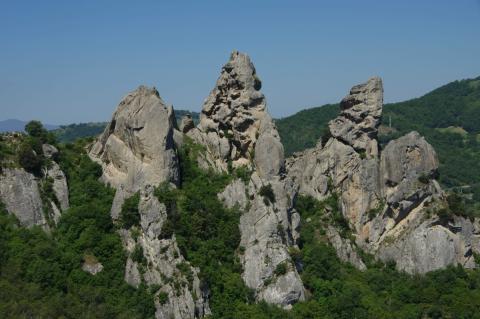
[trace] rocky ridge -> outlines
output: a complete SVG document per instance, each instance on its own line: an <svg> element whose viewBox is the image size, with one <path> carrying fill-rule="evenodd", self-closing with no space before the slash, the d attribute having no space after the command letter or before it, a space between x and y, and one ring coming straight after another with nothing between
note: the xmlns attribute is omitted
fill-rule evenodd
<svg viewBox="0 0 480 319"><path fill-rule="evenodd" d="M434 150L418 133L413 132L391 142L379 153L377 137L383 103L383 92L382 83L379 78L373 78L363 84L354 86L347 97L340 104L341 111L338 117L329 123L331 137L326 141L320 141L314 149L307 150L288 159L287 170L289 176L298 187L300 193L322 200L334 193L339 194L341 211L348 222L355 238L354 244L348 238L340 241L334 236L330 240L337 250L339 257L354 264L359 268L365 268L355 251L355 245L385 261L394 260L398 269L413 273L422 273L446 267L451 264L459 264L469 267L475 267L472 252L480 251L478 232L479 222L457 217L447 222L441 220L435 213L446 205L445 195L435 179L438 167L438 161Z"/></svg>

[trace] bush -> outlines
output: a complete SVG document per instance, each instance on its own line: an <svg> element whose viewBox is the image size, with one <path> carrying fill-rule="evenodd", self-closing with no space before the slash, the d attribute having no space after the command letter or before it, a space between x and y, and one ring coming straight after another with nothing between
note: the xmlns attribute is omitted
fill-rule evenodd
<svg viewBox="0 0 480 319"><path fill-rule="evenodd" d="M123 204L120 215L120 221L123 228L128 229L134 226L139 226L140 222L140 215L138 209L139 202L140 200L140 196L139 191L132 196L126 199Z"/></svg>
<svg viewBox="0 0 480 319"><path fill-rule="evenodd" d="M281 276L286 274L288 269L287 264L286 262L281 262L283 263L278 264L275 269L274 272L275 275L277 276Z"/></svg>
<svg viewBox="0 0 480 319"><path fill-rule="evenodd" d="M269 205L269 203L275 203L276 199L275 200L275 195L272 188L271 184L267 184L262 186L259 191L259 196L260 194L263 198L264 196L264 201L266 205Z"/></svg>
<svg viewBox="0 0 480 319"><path fill-rule="evenodd" d="M158 300L161 305L165 305L169 300L169 298L168 293L164 292L160 292L157 296Z"/></svg>
<svg viewBox="0 0 480 319"><path fill-rule="evenodd" d="M42 155L34 151L31 144L32 143L24 142L20 145L17 156L18 162L25 170L33 174L38 176L41 174L41 170L43 163L43 159Z"/></svg>

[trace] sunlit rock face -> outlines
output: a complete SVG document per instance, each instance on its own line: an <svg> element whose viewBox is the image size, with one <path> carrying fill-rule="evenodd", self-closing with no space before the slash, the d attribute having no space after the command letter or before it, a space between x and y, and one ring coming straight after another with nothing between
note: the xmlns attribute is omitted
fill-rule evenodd
<svg viewBox="0 0 480 319"><path fill-rule="evenodd" d="M334 193L339 194L340 207L354 234L355 242L333 235L329 229L329 240L337 250L338 256L363 270L365 266L355 251L354 246L358 246L385 261L395 261L398 269L413 273L423 273L455 264L474 267L472 252L480 251L480 246L476 234L480 228L478 221L471 221L458 217L446 223L440 221L436 212L446 205L445 196L436 180L438 165L437 156L432 146L416 132L412 132L389 143L383 150L379 151L377 136L383 105L383 91L381 79L372 78L365 83L354 86L340 104L341 111L337 118L328 123L331 137L325 142L319 141L316 147L295 155L287 160L287 172L301 193L322 200Z"/></svg>
<svg viewBox="0 0 480 319"><path fill-rule="evenodd" d="M148 185L158 185L163 182L171 182L178 185L179 175L178 160L174 146L173 134L174 126L174 115L173 108L166 106L156 89L141 86L123 98L113 116L111 121L90 151L90 157L101 164L103 169L103 181L117 189L112 211L113 218L117 218L124 199Z"/></svg>

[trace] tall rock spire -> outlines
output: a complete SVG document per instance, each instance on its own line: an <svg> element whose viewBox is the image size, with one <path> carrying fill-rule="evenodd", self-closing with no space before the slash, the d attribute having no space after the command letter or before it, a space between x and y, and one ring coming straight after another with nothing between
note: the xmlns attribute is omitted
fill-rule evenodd
<svg viewBox="0 0 480 319"><path fill-rule="evenodd" d="M190 131L189 135L202 144L207 146L208 156L207 160L211 166L223 171L227 170L229 165L234 167L246 166L250 168L257 166L260 174L264 176L272 176L279 173L283 167L283 147L280 141L279 135L271 118L267 113L266 100L261 91L261 82L256 73L255 68L248 55L235 51L231 55L229 60L223 67L214 88L205 100L201 114L198 129ZM258 140L263 147L256 147ZM268 155L264 152L268 151Z"/></svg>
<svg viewBox="0 0 480 319"><path fill-rule="evenodd" d="M356 150L362 152L366 152L367 157L378 157L378 144L376 139L381 118L383 103L383 89L382 80L378 77L373 77L365 83L355 86L351 89L349 94L341 101L340 106L341 111L338 117L329 122L329 128L332 136L351 146Z"/></svg>

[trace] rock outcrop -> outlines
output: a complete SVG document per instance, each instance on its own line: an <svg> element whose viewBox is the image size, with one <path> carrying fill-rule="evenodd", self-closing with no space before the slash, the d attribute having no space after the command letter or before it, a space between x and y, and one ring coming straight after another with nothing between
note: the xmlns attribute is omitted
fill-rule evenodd
<svg viewBox="0 0 480 319"><path fill-rule="evenodd" d="M179 167L174 138L175 119L172 107L166 107L156 90L141 86L135 91L127 95L120 103L110 123L90 151L90 157L102 165L103 172L102 180L117 190L112 204L111 215L114 220L118 219L125 199L139 192L140 198L138 209L140 216L140 224L120 231L124 247L130 255L126 264L125 279L127 283L136 287L143 282L150 286L161 286L155 294L156 318L197 318L210 314L207 292L200 289L200 282L198 278L198 269L194 268L184 259L179 250L174 235L167 239L161 231L167 217L166 207L153 194L154 188L162 183L169 183L173 188L180 182Z"/></svg>
<svg viewBox="0 0 480 319"><path fill-rule="evenodd" d="M255 290L257 299L288 308L294 303L305 298L302 282L288 251L288 247L296 245L299 218L293 210L293 189L281 174L284 169L284 153L278 132L266 108L265 96L260 92L261 82L249 57L245 54L234 51L228 63L224 65L217 83L204 104L199 125L187 133L194 141L206 147L206 151L199 159L199 164L205 168L213 168L221 172L230 171L241 167L253 171L250 180L247 184L239 180L234 181L218 196L228 208L236 206L244 212L240 218L241 244L242 253L240 257L244 270L242 276L247 286Z"/></svg>
<svg viewBox="0 0 480 319"><path fill-rule="evenodd" d="M361 269L365 267L362 261L350 253L354 244L385 261L391 260L395 261L399 269L412 273L422 273L445 267L451 264L460 264L473 267L472 251L480 251L474 230L478 225L478 221L472 223L460 217L455 218L455 225L445 225L439 222L436 211L446 205L444 193L435 179L438 167L438 162L434 149L418 133L413 132L389 143L380 154L377 138L383 103L383 92L381 80L373 77L368 82L353 87L349 95L340 103L341 111L338 117L329 123L330 137L324 144L320 141L315 148L307 150L287 160L288 175L298 187L300 193L312 196L321 201L335 192L339 195L339 203L343 215L347 220L355 236L355 243L332 235L330 228L328 238L336 249L339 257L354 264ZM464 227L472 231L463 232Z"/></svg>
<svg viewBox="0 0 480 319"><path fill-rule="evenodd" d="M272 176L279 173L283 167L283 147L274 124L266 109L266 101L264 95L260 92L261 82L249 57L245 54L234 51L231 55L229 62L224 65L215 87L205 101L200 117L200 122L197 128L188 131L188 135L198 143L206 146L207 151L200 163L203 167L213 167L220 171L228 172L229 166L236 168L244 165L252 170L255 166L262 169L258 172L264 176ZM255 147L260 144L268 149ZM270 151L269 158L265 152Z"/></svg>
<svg viewBox="0 0 480 319"><path fill-rule="evenodd" d="M46 218L43 211L43 206L37 179L31 174L22 169L16 169L4 168L0 177L0 199L5 205L8 212L16 216L22 226L31 227L36 225L48 230L49 228Z"/></svg>
<svg viewBox="0 0 480 319"><path fill-rule="evenodd" d="M167 213L165 205L159 202L153 193L153 187L147 186L141 193L139 205L140 225L136 230L122 230L122 237L127 250L132 256L139 246L143 254L143 261L133 260L131 256L127 261L125 278L128 283L137 287L142 281L148 285L156 285L160 287L156 294L156 318L192 318L201 317L210 314L208 303L208 293L200 288L199 269L192 267L181 255L174 236L170 238L163 238L162 228L167 219ZM135 231L140 234L136 239L132 236Z"/></svg>
<svg viewBox="0 0 480 319"><path fill-rule="evenodd" d="M56 198L56 201L50 201L54 215L54 222L58 223L62 211L64 211L69 208L69 193L67 181L65 174L55 160L58 155L58 150L53 145L45 144L42 145L44 156L50 160L49 164L44 171L44 177L53 179L53 184L52 188ZM56 207L58 203L59 207Z"/></svg>
<svg viewBox="0 0 480 319"><path fill-rule="evenodd" d="M173 134L174 120L173 108L166 106L156 89L141 86L123 98L113 116L111 121L90 151L90 157L102 165L104 182L117 189L117 193L112 208L112 218L117 218L124 199L148 185L157 185L166 181L177 185L179 181L178 160L174 146Z"/></svg>

